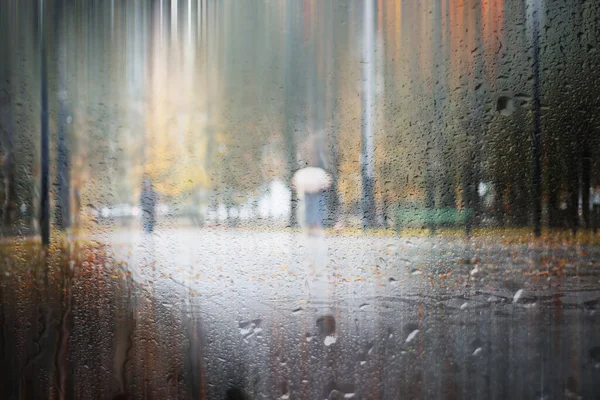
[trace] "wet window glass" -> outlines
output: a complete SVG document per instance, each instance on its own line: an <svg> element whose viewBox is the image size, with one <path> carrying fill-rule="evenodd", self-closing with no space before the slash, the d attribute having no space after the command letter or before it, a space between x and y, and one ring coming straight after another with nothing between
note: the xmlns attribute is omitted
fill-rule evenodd
<svg viewBox="0 0 600 400"><path fill-rule="evenodd" d="M0 5L0 380L1 399L505 399L592 399L600 396L600 110L600 3L595 1L537 0L129 0L1 0Z"/></svg>

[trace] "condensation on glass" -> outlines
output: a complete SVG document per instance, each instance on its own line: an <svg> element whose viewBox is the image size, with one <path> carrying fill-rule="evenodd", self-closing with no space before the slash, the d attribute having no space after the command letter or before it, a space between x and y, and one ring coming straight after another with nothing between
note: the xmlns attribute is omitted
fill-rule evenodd
<svg viewBox="0 0 600 400"><path fill-rule="evenodd" d="M591 1L507 0L268 0L29 1L0 1L0 361L0 398L214 399L515 398L596 398L600 392L600 235L600 109L600 4Z"/></svg>

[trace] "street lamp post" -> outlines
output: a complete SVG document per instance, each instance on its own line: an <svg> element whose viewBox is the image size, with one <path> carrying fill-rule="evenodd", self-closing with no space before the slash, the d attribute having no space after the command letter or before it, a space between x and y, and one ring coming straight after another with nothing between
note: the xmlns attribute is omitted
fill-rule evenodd
<svg viewBox="0 0 600 400"><path fill-rule="evenodd" d="M56 4L55 15L55 26L56 32L55 39L57 43L56 47L59 51L58 71L59 77L59 92L58 97L59 107L58 120L57 179L56 212L55 210L56 227L62 231L70 227L70 154L68 142L68 127L72 118L69 111L66 86L67 74L67 50L65 40L66 31L63 4L63 0L59 0Z"/></svg>
<svg viewBox="0 0 600 400"><path fill-rule="evenodd" d="M49 132L48 109L48 80L47 73L46 42L44 28L44 19L45 9L44 0L40 0L39 19L39 34L40 46L41 68L41 170L41 187L39 220L42 240L43 245L48 245L50 242L50 232L49 175Z"/></svg>
<svg viewBox="0 0 600 400"><path fill-rule="evenodd" d="M533 26L533 123L532 147L533 163L533 172L532 176L533 194L533 203L534 233L537 237L541 236L542 202L542 180L541 159L542 149L541 126L540 74L539 51L539 42L540 0L533 0L532 22Z"/></svg>
<svg viewBox="0 0 600 400"><path fill-rule="evenodd" d="M373 77L374 63L374 23L373 19L374 11L374 0L364 0L364 9L362 59L362 96L361 100L362 106L361 143L361 160L360 158L362 189L361 198L362 220L363 229L375 226L376 216L375 212L374 189L374 120L373 115L374 81Z"/></svg>

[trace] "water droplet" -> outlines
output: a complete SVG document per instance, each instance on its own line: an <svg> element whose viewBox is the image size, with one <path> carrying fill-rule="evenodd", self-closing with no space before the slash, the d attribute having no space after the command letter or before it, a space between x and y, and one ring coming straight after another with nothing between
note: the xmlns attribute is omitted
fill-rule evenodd
<svg viewBox="0 0 600 400"><path fill-rule="evenodd" d="M513 303L517 303L521 297L523 292L523 289L519 289L515 294L513 298Z"/></svg>
<svg viewBox="0 0 600 400"><path fill-rule="evenodd" d="M254 320L239 322L239 330L244 339L250 338L251 336L260 334L262 332L262 328L259 327L262 321L261 319L254 319Z"/></svg>
<svg viewBox="0 0 600 400"><path fill-rule="evenodd" d="M406 340L406 343L408 343L412 341L416 336L419 332L419 331L420 330L416 329L409 334Z"/></svg>
<svg viewBox="0 0 600 400"><path fill-rule="evenodd" d="M515 99L519 101L524 102L526 103L531 101L532 100L531 96L524 94L518 94L514 96Z"/></svg>
<svg viewBox="0 0 600 400"><path fill-rule="evenodd" d="M316 322L319 332L320 336L334 336L336 329L336 324L335 319L332 315L327 315L318 318Z"/></svg>
<svg viewBox="0 0 600 400"><path fill-rule="evenodd" d="M375 346L371 343L369 346L369 348L367 352L367 355L371 355L373 351L374 347Z"/></svg>
<svg viewBox="0 0 600 400"><path fill-rule="evenodd" d="M483 348L479 347L473 352L473 356L476 356L481 353L482 349Z"/></svg>
<svg viewBox="0 0 600 400"><path fill-rule="evenodd" d="M327 398L327 400L340 400L344 398L344 394L341 392L337 390L334 390L330 392Z"/></svg>
<svg viewBox="0 0 600 400"><path fill-rule="evenodd" d="M324 340L324 344L325 346L329 346L336 343L336 337L334 336L327 336Z"/></svg>
<svg viewBox="0 0 600 400"><path fill-rule="evenodd" d="M508 116L512 115L515 109L514 102L512 98L505 96L500 96L497 101L496 108L496 109L500 114L504 116Z"/></svg>

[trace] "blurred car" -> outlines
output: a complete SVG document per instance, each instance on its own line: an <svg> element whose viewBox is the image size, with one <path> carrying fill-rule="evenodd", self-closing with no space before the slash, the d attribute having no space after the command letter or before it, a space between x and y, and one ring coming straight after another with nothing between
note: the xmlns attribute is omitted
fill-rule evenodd
<svg viewBox="0 0 600 400"><path fill-rule="evenodd" d="M113 221L118 220L130 220L139 216L140 214L140 210L138 206L131 206L133 205L122 203L124 204L108 205L104 206L94 213L97 218L104 221L111 220Z"/></svg>

